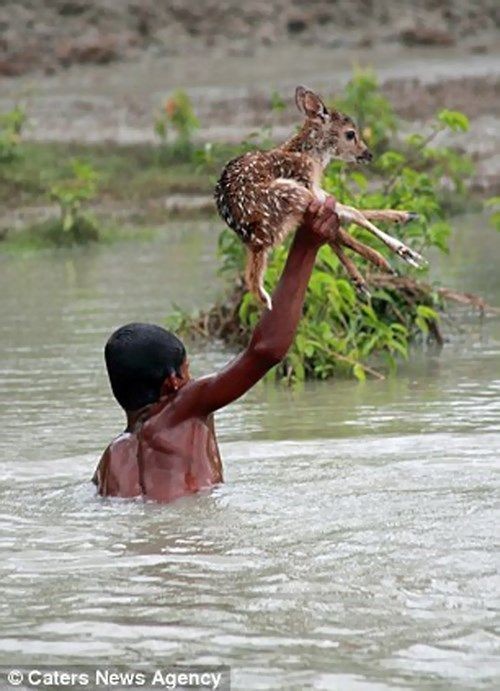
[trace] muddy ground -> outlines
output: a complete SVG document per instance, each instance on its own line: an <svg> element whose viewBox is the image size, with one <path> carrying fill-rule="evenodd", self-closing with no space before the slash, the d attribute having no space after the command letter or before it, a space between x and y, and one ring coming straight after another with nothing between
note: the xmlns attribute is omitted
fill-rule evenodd
<svg viewBox="0 0 500 691"><path fill-rule="evenodd" d="M291 98L297 82L316 87L329 97L341 91L356 65L375 67L385 93L401 117L408 121L408 129L420 130L439 108L462 109L472 120L469 134L447 140L470 153L478 163L474 186L487 193L500 191L500 136L498 94L500 90L500 6L496 0L401 0L248 0L245 4L234 0L36 0L0 1L0 111L22 101L30 117L25 136L35 140L75 141L148 142L154 140L153 117L173 88L187 89L201 123L200 141L240 140L264 125L271 125L276 139L284 138L298 120ZM277 90L288 106L280 115L270 112L270 94Z"/></svg>
<svg viewBox="0 0 500 691"><path fill-rule="evenodd" d="M77 64L105 64L116 61L135 59L143 53L163 57L196 53L201 57L208 49L220 55L253 55L263 46L295 46L345 49L389 44L435 46L465 45L474 50L483 50L500 25L500 8L497 0L249 0L239 0L3 0L0 4L0 75L17 76L30 72L51 72Z"/></svg>
<svg viewBox="0 0 500 691"><path fill-rule="evenodd" d="M216 50L207 50L202 59L197 53L159 57L145 52L132 59L103 66L79 65L52 75L30 74L15 78L0 78L0 111L20 100L25 104L29 117L26 137L46 141L108 141L122 143L154 141L153 116L173 88L183 87L190 94L201 123L200 141L240 140L263 125L272 124L275 138L284 138L299 119L292 99L295 85L301 83L316 87L329 96L339 93L351 75L354 65L374 66L384 90L400 116L408 121L407 129L424 130L427 122L439 108L463 110L471 118L471 131L465 135L450 137L448 141L471 154L478 165L473 187L488 193L500 192L500 119L498 95L500 91L500 46L493 40L485 52L476 53L463 46L429 47L403 47L396 43L351 49L304 47L292 44L259 48L252 57L220 55ZM271 113L270 94L277 90L288 106L281 114Z"/></svg>

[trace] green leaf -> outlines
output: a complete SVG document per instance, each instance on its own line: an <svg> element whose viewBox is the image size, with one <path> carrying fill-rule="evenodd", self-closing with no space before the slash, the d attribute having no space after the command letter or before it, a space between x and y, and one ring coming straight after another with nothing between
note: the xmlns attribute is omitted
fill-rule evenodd
<svg viewBox="0 0 500 691"><path fill-rule="evenodd" d="M466 132L469 128L469 120L466 115L458 111L443 109L438 113L437 118L439 122L440 122L453 131L461 131Z"/></svg>
<svg viewBox="0 0 500 691"><path fill-rule="evenodd" d="M424 136L418 133L413 133L409 135L408 135L405 140L408 145L416 148L420 147L424 144L425 140Z"/></svg>
<svg viewBox="0 0 500 691"><path fill-rule="evenodd" d="M239 319L244 323L248 323L250 315L254 306L254 299L251 293L246 293L243 298L239 308Z"/></svg>
<svg viewBox="0 0 500 691"><path fill-rule="evenodd" d="M309 342L304 348L304 353L306 357L311 358L313 357L315 350L314 346L313 344Z"/></svg>
<svg viewBox="0 0 500 691"><path fill-rule="evenodd" d="M286 105L284 101L279 92L273 91L271 95L271 107L272 111L276 112L280 112L285 109Z"/></svg>
<svg viewBox="0 0 500 691"><path fill-rule="evenodd" d="M356 363L352 368L353 374L356 378L358 381L363 382L366 380L366 376L365 371L363 367L360 363Z"/></svg>
<svg viewBox="0 0 500 691"><path fill-rule="evenodd" d="M427 322L423 317L417 316L415 320L415 323L420 330L424 335L428 335L429 331L429 328Z"/></svg>
<svg viewBox="0 0 500 691"><path fill-rule="evenodd" d="M74 218L72 214L70 213L66 213L63 219L63 230L64 232L68 232L72 229L74 222Z"/></svg>
<svg viewBox="0 0 500 691"><path fill-rule="evenodd" d="M405 162L405 158L401 153L394 151L388 151L383 154L379 158L377 162L379 168L384 171L389 171L396 168Z"/></svg>
<svg viewBox="0 0 500 691"><path fill-rule="evenodd" d="M500 211L493 213L490 217L490 222L497 231L500 231Z"/></svg>
<svg viewBox="0 0 500 691"><path fill-rule="evenodd" d="M417 305L417 315L429 321L435 321L439 320L439 316L437 312L433 309L425 305Z"/></svg>
<svg viewBox="0 0 500 691"><path fill-rule="evenodd" d="M401 354L403 358L407 359L408 355L408 350L406 345L394 340L390 342L390 349L395 350Z"/></svg>
<svg viewBox="0 0 500 691"><path fill-rule="evenodd" d="M362 173L354 170L350 172L350 178L356 183L360 190L364 191L367 187L368 183L366 176Z"/></svg>
<svg viewBox="0 0 500 691"><path fill-rule="evenodd" d="M161 119L157 119L155 122L154 126L154 130L157 135L163 140L166 136L166 132L167 130L165 121Z"/></svg>
<svg viewBox="0 0 500 691"><path fill-rule="evenodd" d="M451 227L447 222L439 221L428 227L427 234L430 244L431 244L437 247L442 251L446 253L449 251L448 240L451 234Z"/></svg>

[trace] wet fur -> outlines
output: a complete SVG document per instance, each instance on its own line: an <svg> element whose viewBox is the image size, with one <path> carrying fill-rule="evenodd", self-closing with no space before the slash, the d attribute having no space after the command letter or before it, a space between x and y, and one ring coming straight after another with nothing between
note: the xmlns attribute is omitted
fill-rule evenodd
<svg viewBox="0 0 500 691"><path fill-rule="evenodd" d="M284 241L287 235L300 224L305 210L313 198L324 199L325 194L321 188L321 176L331 157L349 161L371 161L371 155L352 121L349 117L325 107L319 96L303 87L297 87L296 100L299 110L307 117L300 131L283 144L269 151L254 151L246 153L228 162L219 178L214 194L217 207L222 218L246 245L248 251L245 278L249 290L257 296L261 302L271 309L271 300L263 285L269 250ZM404 223L412 216L407 212L388 210L360 212L355 209L338 204L337 211L341 220L346 223L354 222L372 231L395 252L408 261L415 261L420 257L400 242L376 228L369 219ZM341 228L339 239L330 244L360 293L367 294L366 283L352 261L342 250L341 243L382 269L391 270L389 264L378 252L355 240ZM344 136L350 131L353 137Z"/></svg>
<svg viewBox="0 0 500 691"><path fill-rule="evenodd" d="M216 188L215 195L217 206L220 214L230 228L234 230L248 248L247 266L245 273L248 288L267 304L266 294L263 290L263 278L267 263L267 255L270 249L284 241L287 235L300 224L304 212L314 195L312 189L317 176L315 163L298 153L275 151L269 152L250 152L230 161L226 166Z"/></svg>

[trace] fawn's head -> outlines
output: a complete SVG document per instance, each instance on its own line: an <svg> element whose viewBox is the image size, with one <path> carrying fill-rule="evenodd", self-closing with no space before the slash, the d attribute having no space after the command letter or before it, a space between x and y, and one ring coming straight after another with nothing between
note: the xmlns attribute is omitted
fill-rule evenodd
<svg viewBox="0 0 500 691"><path fill-rule="evenodd" d="M369 162L373 156L362 139L357 127L350 117L332 109L327 108L320 97L314 92L302 86L298 86L295 95L297 107L306 116L306 121L298 136L303 140L303 149L320 157L325 162L333 158L349 162Z"/></svg>

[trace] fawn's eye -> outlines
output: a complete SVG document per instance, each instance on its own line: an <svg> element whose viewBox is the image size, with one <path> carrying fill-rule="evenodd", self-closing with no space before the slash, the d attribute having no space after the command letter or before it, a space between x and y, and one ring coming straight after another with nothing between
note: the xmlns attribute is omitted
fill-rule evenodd
<svg viewBox="0 0 500 691"><path fill-rule="evenodd" d="M355 138L355 131L353 130L348 130L345 134L346 139L349 140L354 140Z"/></svg>

